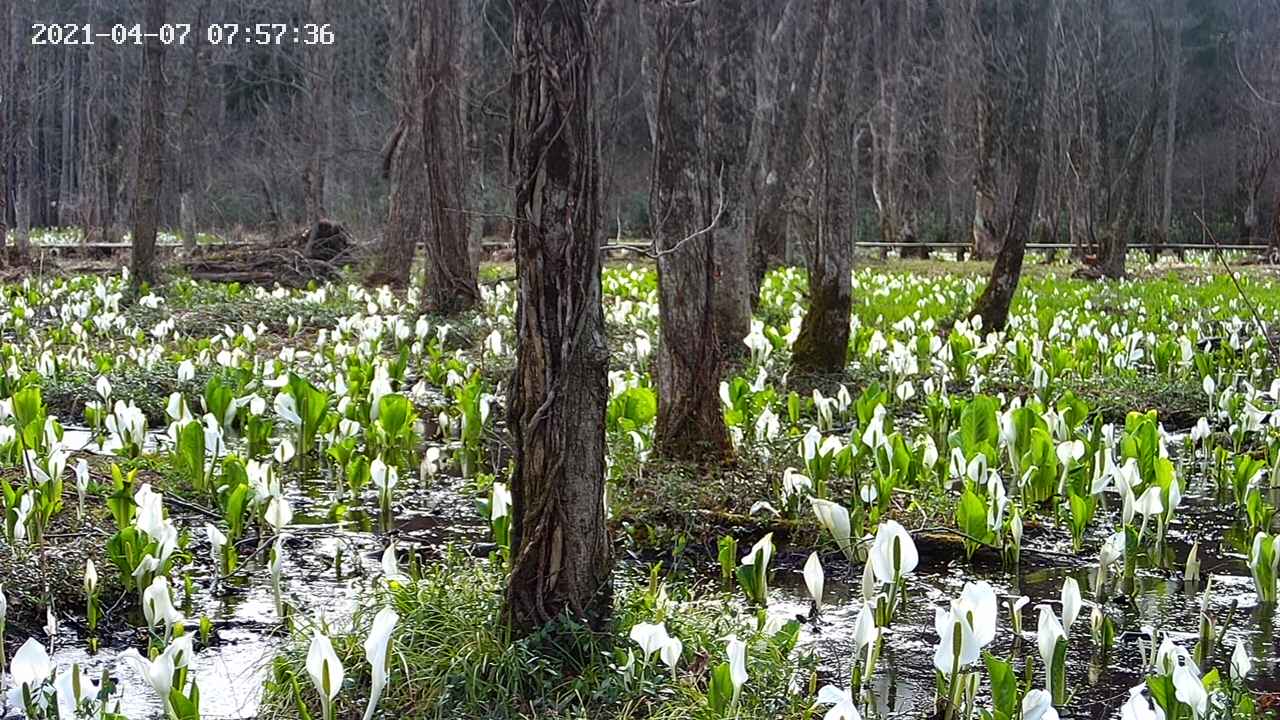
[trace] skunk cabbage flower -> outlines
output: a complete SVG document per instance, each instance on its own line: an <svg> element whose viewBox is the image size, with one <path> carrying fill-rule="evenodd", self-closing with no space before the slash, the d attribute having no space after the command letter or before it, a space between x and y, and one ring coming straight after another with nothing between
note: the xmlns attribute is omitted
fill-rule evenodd
<svg viewBox="0 0 1280 720"><path fill-rule="evenodd" d="M848 559L852 557L851 525L849 511L839 504L810 496L810 502L818 522L831 533L838 546Z"/></svg>
<svg viewBox="0 0 1280 720"><path fill-rule="evenodd" d="M34 689L44 683L52 673L53 669L50 659L43 645L33 638L28 638L15 654L10 665L10 677L17 689L26 686L30 689Z"/></svg>
<svg viewBox="0 0 1280 720"><path fill-rule="evenodd" d="M740 694L741 689L749 678L746 666L746 645L733 634L725 638L727 645L726 651L730 667L730 675L733 688L733 703L736 704Z"/></svg>
<svg viewBox="0 0 1280 720"><path fill-rule="evenodd" d="M362 720L371 720L386 684L389 667L389 649L391 637L400 617L392 608L384 607L375 616L370 632L363 645L367 660L370 664L372 673L370 698Z"/></svg>
<svg viewBox="0 0 1280 720"><path fill-rule="evenodd" d="M1052 698L1048 692L1040 689L1031 689L1024 695L1021 705L1021 720L1058 720L1059 716L1052 704Z"/></svg>
<svg viewBox="0 0 1280 720"><path fill-rule="evenodd" d="M886 520L879 525L870 553L870 559L877 581L883 584L894 584L901 578L912 573L918 564L919 557L911 536L900 524L892 520Z"/></svg>
<svg viewBox="0 0 1280 720"><path fill-rule="evenodd" d="M293 512L287 500L281 496L272 496L269 502L264 518L277 534L290 523L293 517Z"/></svg>
<svg viewBox="0 0 1280 720"><path fill-rule="evenodd" d="M1061 591L1062 615L1062 623L1068 636L1072 626L1078 617L1082 604L1082 598L1076 578L1068 577L1064 581Z"/></svg>
<svg viewBox="0 0 1280 720"><path fill-rule="evenodd" d="M1172 677L1177 700L1191 707L1194 717L1198 719L1204 717L1207 710L1208 700L1208 695L1196 670L1190 665L1183 665L1174 670Z"/></svg>
<svg viewBox="0 0 1280 720"><path fill-rule="evenodd" d="M934 659L934 667L943 675L950 678L956 673L979 659L981 648L974 635L973 627L967 615L954 606L949 610L935 607L935 629L940 639L935 648Z"/></svg>
<svg viewBox="0 0 1280 720"><path fill-rule="evenodd" d="M325 720L333 720L332 702L341 688L344 677L344 669L332 646L330 639L317 629L313 635L306 658L306 670L319 694L322 706L322 715Z"/></svg>
<svg viewBox="0 0 1280 720"><path fill-rule="evenodd" d="M172 602L168 580L163 576L157 576L143 592L142 599L143 611L149 627L154 627L158 624L163 623L167 635L174 624L182 621L183 617Z"/></svg>
<svg viewBox="0 0 1280 720"><path fill-rule="evenodd" d="M130 648L120 655L120 659L131 664L151 687L162 702L167 714L171 711L170 695L172 690L172 683L176 668L173 655L167 651L160 654L153 660L146 659L133 648Z"/></svg>
<svg viewBox="0 0 1280 720"><path fill-rule="evenodd" d="M1231 677L1237 680L1243 680L1248 676L1252 668L1252 662L1242 640L1238 640L1230 660L1230 669Z"/></svg>
<svg viewBox="0 0 1280 720"><path fill-rule="evenodd" d="M821 611L825 578L825 574L818 555L815 551L808 558L803 569L803 577L808 591L815 604L815 608Z"/></svg>
<svg viewBox="0 0 1280 720"><path fill-rule="evenodd" d="M670 639L664 624L660 623L655 624L649 623L638 623L630 629L629 638L641 647L646 664L654 652L660 651Z"/></svg>
<svg viewBox="0 0 1280 720"><path fill-rule="evenodd" d="M821 705L827 705L831 706L825 714L822 720L862 720L851 691L838 688L833 685L825 685L819 691L814 707Z"/></svg>

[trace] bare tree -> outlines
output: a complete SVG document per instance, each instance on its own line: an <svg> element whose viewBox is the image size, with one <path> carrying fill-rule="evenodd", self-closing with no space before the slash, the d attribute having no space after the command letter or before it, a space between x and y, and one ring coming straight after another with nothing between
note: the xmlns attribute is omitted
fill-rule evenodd
<svg viewBox="0 0 1280 720"><path fill-rule="evenodd" d="M139 142L137 151L136 182L133 207L133 232L131 266L131 285L136 290L144 284L155 284L157 277L155 256L157 231L160 219L160 196L163 180L164 152L164 113L165 91L163 73L164 44L160 40L158 28L164 24L166 0L147 0L145 11L145 25L149 35L144 42L143 55L143 85L139 109Z"/></svg>
<svg viewBox="0 0 1280 720"><path fill-rule="evenodd" d="M654 25L654 158L650 196L657 251L661 337L657 359L658 413L654 444L665 456L693 461L725 456L732 451L718 396L722 359L714 304L716 293L715 261L716 225L723 214L725 198L722 168L712 167L715 158L709 147L710 100L702 82L689 82L688 77L705 77L708 67L705 38L715 30L706 26L714 21L702 6L658 0L651 14Z"/></svg>
<svg viewBox="0 0 1280 720"><path fill-rule="evenodd" d="M1021 50L1020 56L1025 58L1025 72L1021 80L1013 83L1013 99L1005 111L1010 123L1011 145L1017 167L1017 177L1009 221L987 285L977 300L970 316L976 315L982 318L984 330L1003 329L1007 323L1010 305L1019 282L1037 196L1041 162L1041 144L1048 47L1048 31L1053 0L1036 0L1034 6L1024 3L1015 3L1012 9L1015 38Z"/></svg>
<svg viewBox="0 0 1280 720"><path fill-rule="evenodd" d="M509 416L516 450L512 480L512 566L506 594L506 617L516 635L529 634L565 613L596 626L609 614L611 558L605 515L605 409L608 401L607 358L601 297L599 144L593 99L595 77L593 34L594 2L587 0L525 0L515 4L514 24L510 159L515 181L514 204L518 283L517 364L511 384Z"/></svg>
<svg viewBox="0 0 1280 720"><path fill-rule="evenodd" d="M828 1L827 33L822 51L820 88L816 104L817 114L811 121L815 150L814 164L818 167L816 240L809 271L810 304L793 347L793 364L797 369L837 373L844 368L847 358L850 331L852 235L851 199L854 187L853 160L856 151L853 141L854 115L850 96L854 79L856 22L851 4Z"/></svg>

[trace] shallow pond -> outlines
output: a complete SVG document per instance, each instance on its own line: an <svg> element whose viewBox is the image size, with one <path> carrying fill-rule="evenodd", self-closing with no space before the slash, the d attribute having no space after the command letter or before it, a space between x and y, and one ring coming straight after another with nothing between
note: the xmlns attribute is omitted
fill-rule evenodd
<svg viewBox="0 0 1280 720"><path fill-rule="evenodd" d="M986 649L1001 659L1013 657L1021 678L1029 655L1038 679L1044 675L1035 640L1039 605L1048 604L1061 617L1061 588L1066 577L1075 577L1087 602L1070 633L1067 672L1069 703L1060 709L1062 718L1116 719L1130 688L1143 681L1142 649L1144 626L1152 627L1189 651L1196 646L1203 590L1211 580L1208 610L1218 626L1231 623L1219 640L1211 664L1224 672L1237 639L1243 639L1255 664L1248 684L1253 690L1280 693L1280 642L1275 634L1275 607L1259 605L1244 554L1232 546L1243 533L1233 526L1233 514L1212 497L1194 494L1185 498L1164 542L1162 564L1147 556L1139 560L1131 598L1114 585L1103 607L1116 626L1117 640L1107 655L1099 655L1090 634L1089 617L1097 558L1096 549L1074 554L1064 531L1027 532L1020 567L1006 570L994 553L980 553L971 565L956 546L931 555L921 543L919 568L907 582L909 603L885 636L882 654L871 687L870 714L877 717L922 717L931 714L936 689L932 660L935 646L934 609L958 597L966 580L990 581L1001 601L996 640ZM861 606L860 567L852 567L837 553L822 557L827 572L823 614L805 624L802 643L817 654L822 680L848 686L856 620ZM808 615L811 604L798 569L777 574L769 610L786 615ZM1194 537L1198 538L1202 575L1195 587L1183 582L1183 568ZM1022 636L1015 637L1006 600L1023 595L1031 599L1022 609ZM782 556L780 565L799 568L805 556ZM1102 537L1094 534L1085 547L1096 548Z"/></svg>
<svg viewBox="0 0 1280 720"><path fill-rule="evenodd" d="M449 543L465 546L487 539L487 528L479 524L470 497L462 495L463 481L440 474L424 488L402 487L397 494L394 528L385 534L374 531L371 519L359 510L349 513L340 524L330 521L328 498L333 494L333 481L320 477L292 483L288 499L295 509L293 524L285 530L284 594L295 615L323 618L339 630L348 622L359 592L379 580L381 554L389 540L394 538L403 564L408 550L427 560L440 554ZM242 550L240 569L220 582L210 576L192 575L194 592L179 608L188 619L187 632L197 632L199 617L208 617L214 628L208 648L199 643L193 668L200 689L202 718L256 718L263 682L274 654L289 635L276 613L264 547L251 558L252 547ZM119 654L129 647L145 647L145 623L139 611L128 627L112 628L101 626L103 649L89 655L85 638L77 636L78 626L63 622L51 657L60 671L77 662L85 673L96 679L107 669L118 683L120 710L132 720L161 717L164 709L144 679L128 664L119 662ZM169 508L184 526L191 528L196 552L208 552L201 533L193 531L205 519L184 516L177 506ZM184 596L180 584L175 590L175 602ZM359 504L376 508L375 500L365 499ZM196 564L207 570L207 561Z"/></svg>
<svg viewBox="0 0 1280 720"><path fill-rule="evenodd" d="M1158 555L1148 549L1140 558L1131 595L1114 590L1103 606L1117 627L1117 643L1104 657L1096 652L1090 635L1088 602L1070 633L1068 676L1071 700L1061 711L1064 718L1116 718L1130 687L1142 681L1142 628L1149 625L1189 650L1195 645L1203 587L1212 583L1208 609L1218 625L1229 623L1211 663L1223 668L1238 638L1244 640L1255 663L1250 687L1267 692L1280 691L1280 648L1274 629L1274 608L1259 606L1242 550L1246 541L1233 516L1200 480L1193 483ZM1082 553L1073 553L1066 531L1049 525L1028 528L1020 567L1007 569L993 552L981 550L971 564L955 544L920 540L921 564L907 582L908 604L885 637L881 659L871 680L868 713L875 717L920 717L931 713L934 693L934 608L957 596L966 580L986 579L1002 599L1027 595L1021 638L1014 636L1007 606L1001 603L997 638L987 649L1023 668L1028 657L1042 676L1035 640L1038 604L1050 604L1059 614L1062 580L1074 576L1087 600L1091 599L1098 546L1117 504L1110 494L1110 511L1100 508ZM450 544L483 546L489 533L476 514L467 481L443 474L425 481L405 480L398 489L394 529L389 533L375 532L371 518L357 509L334 523L330 509L336 481L323 475L289 483L295 523L286 531L285 594L298 615L321 616L340 630L348 620L358 594L381 577L380 554L390 539L397 541L402 566L409 551L428 561ZM253 558L245 548L240 571L219 582L209 575L193 575L193 592L180 609L193 622L204 615L214 623L211 644L199 650L194 665L205 718L255 718L263 681L287 633L275 612L264 546ZM847 686L854 628L860 606L860 570L835 552L822 557L827 576L824 612L804 625L802 647L817 654L822 681ZM52 657L60 669L75 663L94 678L110 668L120 685L121 711L134 720L161 715L160 704L142 678L117 658L124 648L145 646L144 623L140 617L103 635L103 650L90 656L74 622L63 623ZM777 562L770 611L781 615L808 616L810 605L798 570L809 549L783 548ZM1197 587L1183 583L1183 566L1193 539L1198 539L1203 575ZM189 529L205 520L170 508ZM351 506L377 507L369 493ZM193 532L196 553L206 551L201 533ZM717 571L693 569L698 577Z"/></svg>

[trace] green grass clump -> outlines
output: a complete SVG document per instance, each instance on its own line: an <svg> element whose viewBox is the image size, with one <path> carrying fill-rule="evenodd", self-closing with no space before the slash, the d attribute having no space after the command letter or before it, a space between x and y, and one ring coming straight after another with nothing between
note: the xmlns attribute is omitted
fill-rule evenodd
<svg viewBox="0 0 1280 720"><path fill-rule="evenodd" d="M756 620L723 594L698 598L685 586L668 586L654 579L644 582L617 580L612 626L597 632L565 619L554 630L517 640L509 639L502 621L504 574L489 562L452 554L446 560L422 570L418 580L375 592L353 618L353 632L331 634L332 643L346 670L346 680L337 699L338 718L360 718L369 694L370 672L361 647L375 612L387 603L401 616L393 638L390 680L379 707L378 717L509 719L520 718L567 719L714 718L705 697L711 670L725 660L724 637L733 633L748 644L747 665L750 678L742 690L737 718L801 718L812 703L812 691L795 692L797 679L812 683L814 660L794 647L798 626L794 623L775 633L756 632ZM274 664L271 680L267 681L260 718L302 718L301 704L313 715L320 704L304 668L310 630L300 633ZM640 649L626 637L634 623L660 621L685 644L675 677L655 653L645 666ZM637 657L629 679L620 670L630 649Z"/></svg>

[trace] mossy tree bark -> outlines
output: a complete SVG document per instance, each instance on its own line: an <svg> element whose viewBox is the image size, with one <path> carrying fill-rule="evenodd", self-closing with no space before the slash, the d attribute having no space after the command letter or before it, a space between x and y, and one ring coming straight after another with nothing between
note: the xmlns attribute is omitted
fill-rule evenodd
<svg viewBox="0 0 1280 720"><path fill-rule="evenodd" d="M793 366L800 370L835 373L844 369L850 336L852 228L851 198L854 191L852 130L853 116L849 95L854 66L854 22L843 2L829 3L828 33L822 48L821 82L813 130L818 170L817 193L818 217L816 243L809 268L810 303L793 348Z"/></svg>
<svg viewBox="0 0 1280 720"><path fill-rule="evenodd" d="M1005 110L1012 139L1011 146L1018 170L1009 223L1006 227L1002 244L985 289L976 302L970 316L979 315L982 319L984 331L1003 329L1007 324L1011 302L1018 287L1037 198L1041 160L1041 142L1043 122L1042 106L1046 80L1048 33L1053 0L1036 0L1034 5L1013 5L1011 29L1016 33L1012 41L1019 44L1019 54L1026 59L1026 75L1014 82L1009 105ZM988 73L999 70L988 63Z"/></svg>
<svg viewBox="0 0 1280 720"><path fill-rule="evenodd" d="M702 84L688 79L706 77L708 63L706 44L711 19L705 7L658 3L651 15L655 28L655 145L650 197L658 255L660 338L656 367L658 406L654 446L666 457L695 461L727 456L732 450L717 393L723 363L715 315L717 222L722 218L725 191L720 168L713 168L714 156L709 150L710 99Z"/></svg>
<svg viewBox="0 0 1280 720"><path fill-rule="evenodd" d="M510 155L514 177L514 231L518 274L517 363L511 384L509 418L516 453L512 482L511 570L506 595L506 619L515 634L526 635L565 615L598 627L611 608L611 559L604 508L605 466L605 412L608 396L606 346L601 298L599 145L594 102L593 3L588 0L525 0L515 5L514 23Z"/></svg>
<svg viewBox="0 0 1280 720"><path fill-rule="evenodd" d="M163 75L164 44L159 39L159 28L164 24L166 0L147 0L145 11L145 28L150 35L145 40L143 51L143 83L140 101L139 124L139 140L133 208L133 232L130 270L132 287L137 291L144 283L153 285L156 280L155 245L160 216L159 199L162 193L163 171L165 89Z"/></svg>

